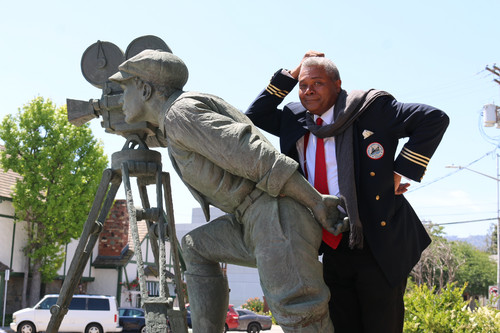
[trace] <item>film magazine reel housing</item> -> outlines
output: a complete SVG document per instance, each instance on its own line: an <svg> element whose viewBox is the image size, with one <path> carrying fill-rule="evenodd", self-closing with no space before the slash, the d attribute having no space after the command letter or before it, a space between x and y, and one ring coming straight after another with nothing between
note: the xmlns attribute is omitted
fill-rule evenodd
<svg viewBox="0 0 500 333"><path fill-rule="evenodd" d="M67 99L68 119L72 124L79 126L95 118L102 116L101 126L109 133L121 135L127 138L131 134L137 134L150 147L167 147L162 135L156 136L158 129L146 122L131 124L125 122L121 107L120 100L123 94L123 90L118 83L109 81L108 78L118 71L118 67L121 63L146 49L157 49L172 52L168 45L159 38L154 36L143 36L132 41L124 54L122 50L113 43L103 41L99 41L91 45L83 54L81 61L82 74L87 81L97 88L102 89L102 95L100 99L92 99L85 101Z"/></svg>
<svg viewBox="0 0 500 333"><path fill-rule="evenodd" d="M160 49L168 52L172 52L165 42L156 36L144 36L133 40L124 52L112 43L99 41L91 45L83 54L81 61L81 68L84 78L95 87L102 89L102 98L85 101L67 99L68 120L78 127L95 118L102 117L101 125L107 133L122 135L126 140L122 150L112 154L111 168L104 170L91 210L84 225L83 231L66 277L63 283L57 303L50 310L52 315L47 329L47 333L56 333L67 311L74 292L78 284L110 210L120 185L124 184L139 279L141 302L146 314L147 333L187 333L185 299L182 285L181 270L182 263L176 236L169 173L162 172L161 153L149 149L149 147L166 147L165 140L156 127L147 122L128 124L124 121L121 102L123 90L117 83L111 82L107 79L118 71L118 65L146 49ZM137 224L137 220L146 220L151 245L159 275L159 296L153 297L148 295L144 271L144 265ZM172 258L175 288L179 308L174 310L173 299L169 293L167 282L167 265L166 242L170 242L170 254ZM129 177L136 177L143 209L135 209ZM150 207L147 191L147 185L156 185L156 207Z"/></svg>

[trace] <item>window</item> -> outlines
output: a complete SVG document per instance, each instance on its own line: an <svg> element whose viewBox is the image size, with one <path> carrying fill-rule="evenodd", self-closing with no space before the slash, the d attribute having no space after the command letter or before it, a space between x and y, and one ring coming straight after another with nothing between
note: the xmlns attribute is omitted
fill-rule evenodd
<svg viewBox="0 0 500 333"><path fill-rule="evenodd" d="M42 301L38 307L40 309L50 309L52 305L53 305L57 303L57 298L55 297L51 297L47 298L43 301Z"/></svg>
<svg viewBox="0 0 500 333"><path fill-rule="evenodd" d="M145 282L147 283L148 296L159 296L159 282L157 281L149 281Z"/></svg>
<svg viewBox="0 0 500 333"><path fill-rule="evenodd" d="M135 309L130 309L129 312L129 316L134 317L144 317L144 315L142 311Z"/></svg>
<svg viewBox="0 0 500 333"><path fill-rule="evenodd" d="M86 308L86 298L75 297L77 298L72 298L71 302L69 306L69 310L85 310Z"/></svg>
<svg viewBox="0 0 500 333"><path fill-rule="evenodd" d="M109 300L108 299L100 298L89 298L88 301L88 309L91 310L98 310L102 311L102 310L106 311L110 310Z"/></svg>

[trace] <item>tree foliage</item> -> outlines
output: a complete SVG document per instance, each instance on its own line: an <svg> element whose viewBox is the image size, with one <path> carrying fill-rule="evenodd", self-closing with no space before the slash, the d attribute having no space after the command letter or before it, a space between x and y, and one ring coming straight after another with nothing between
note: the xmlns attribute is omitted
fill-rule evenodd
<svg viewBox="0 0 500 333"><path fill-rule="evenodd" d="M471 295L488 295L488 286L496 284L496 264L489 257L488 253L480 251L470 244L463 242L453 242L453 251L464 263L457 272L456 276L456 280L459 285L467 284L466 292Z"/></svg>
<svg viewBox="0 0 500 333"><path fill-rule="evenodd" d="M24 251L31 260L34 274L40 273L43 281L51 281L55 276L63 261L63 246L79 236L91 205L104 168L107 164L107 158L103 152L102 144L96 141L87 125L77 127L70 124L67 120L66 106L57 108L51 101L38 97L18 110L17 115L9 115L4 118L0 126L0 138L4 141L5 147L0 156L0 162L4 170L11 169L22 177L16 184L13 193L13 203L18 221L26 221L28 226L28 243Z"/></svg>
<svg viewBox="0 0 500 333"><path fill-rule="evenodd" d="M439 291L451 283L456 282L460 285L467 285L465 292L471 295L487 295L489 285L495 284L496 278L496 264L490 260L488 253L484 252L465 242L448 241L443 235L443 227L429 224L426 226L432 239L431 245L423 252L420 260L411 272L411 276L414 282L418 285L426 284L430 288L435 288Z"/></svg>
<svg viewBox="0 0 500 333"><path fill-rule="evenodd" d="M491 254L497 254L498 248L497 240L498 238L497 230L498 228L497 224L493 224L489 226L491 227L487 236L487 252Z"/></svg>
<svg viewBox="0 0 500 333"><path fill-rule="evenodd" d="M430 224L426 226L431 237L432 242L428 248L422 253L420 261L415 266L411 273L411 276L418 285L425 284L430 288L435 286L439 290L443 288L448 284L455 281L455 276L460 266L464 264L464 259L458 256L453 252L451 243L443 237L443 227Z"/></svg>

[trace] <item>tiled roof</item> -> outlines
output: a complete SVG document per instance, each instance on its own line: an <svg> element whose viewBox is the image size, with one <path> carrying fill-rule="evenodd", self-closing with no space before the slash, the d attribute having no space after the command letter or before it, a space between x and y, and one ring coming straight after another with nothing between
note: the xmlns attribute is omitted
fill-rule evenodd
<svg viewBox="0 0 500 333"><path fill-rule="evenodd" d="M12 198L12 193L13 187L16 183L16 179L21 178L19 174L16 173L11 170L5 171L1 168L0 169L0 197L7 198ZM4 150L4 146L0 145L0 150Z"/></svg>
<svg viewBox="0 0 500 333"><path fill-rule="evenodd" d="M140 221L137 221L138 232L140 241L142 242L147 235L148 233L147 222L144 220ZM133 252L135 250L132 234L131 226L129 225L128 241L129 247Z"/></svg>

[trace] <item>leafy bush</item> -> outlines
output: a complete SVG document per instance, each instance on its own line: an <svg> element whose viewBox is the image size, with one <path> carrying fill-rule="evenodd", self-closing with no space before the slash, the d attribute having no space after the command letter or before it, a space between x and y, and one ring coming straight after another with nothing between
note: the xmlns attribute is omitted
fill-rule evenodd
<svg viewBox="0 0 500 333"><path fill-rule="evenodd" d="M254 298L251 298L246 301L247 302L242 305L241 304L241 308L249 310L259 314L270 316L271 316L272 322L275 326L277 324L276 320L272 314L271 311L265 312L264 311L264 302L262 301L257 297Z"/></svg>
<svg viewBox="0 0 500 333"><path fill-rule="evenodd" d="M436 293L435 287L430 289L426 284L418 286L416 285L410 285L405 297L405 319L404 332L407 333L425 333L448 333L446 332L489 333L500 332L500 312L495 309L487 307L480 307L475 311L471 311L468 307L468 303L464 301L462 296L467 285L460 288L453 284L449 284Z"/></svg>
<svg viewBox="0 0 500 333"><path fill-rule="evenodd" d="M246 301L241 307L244 309L245 309L258 313L262 313L264 309L264 303L257 297L253 298L251 298Z"/></svg>

